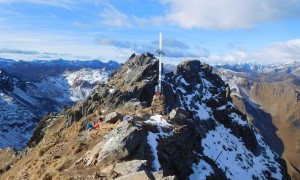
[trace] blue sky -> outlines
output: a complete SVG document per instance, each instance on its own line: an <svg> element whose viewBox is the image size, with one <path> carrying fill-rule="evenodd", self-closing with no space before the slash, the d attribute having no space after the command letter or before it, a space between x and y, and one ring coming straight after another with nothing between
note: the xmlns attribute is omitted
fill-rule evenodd
<svg viewBox="0 0 300 180"><path fill-rule="evenodd" d="M43 59L45 60L62 58L67 59L78 59L82 60L97 59L107 61L111 59L123 62L133 53L140 53L147 52L154 53L158 46L158 40L159 32L163 32L165 59L168 63L176 63L188 59L197 59L208 62L236 62L255 61L263 63L276 62L282 62L300 59L300 0L183 0L71 0L0 0L0 57L21 60Z"/></svg>

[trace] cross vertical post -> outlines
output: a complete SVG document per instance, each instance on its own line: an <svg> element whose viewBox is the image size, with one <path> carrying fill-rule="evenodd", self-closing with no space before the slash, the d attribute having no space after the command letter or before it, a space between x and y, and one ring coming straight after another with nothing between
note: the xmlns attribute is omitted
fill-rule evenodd
<svg viewBox="0 0 300 180"><path fill-rule="evenodd" d="M159 51L158 49L159 57L159 71L158 86L158 90L157 92L161 94L162 94L162 83L161 85L162 78L161 80L162 76L162 59L163 55L162 48L162 33L160 33L159 36Z"/></svg>

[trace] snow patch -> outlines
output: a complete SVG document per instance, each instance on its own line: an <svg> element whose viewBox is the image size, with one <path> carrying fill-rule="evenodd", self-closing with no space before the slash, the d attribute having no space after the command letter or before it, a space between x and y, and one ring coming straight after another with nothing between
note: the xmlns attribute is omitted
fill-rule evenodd
<svg viewBox="0 0 300 180"><path fill-rule="evenodd" d="M226 109L226 105L225 105L218 107L217 110L225 110Z"/></svg>
<svg viewBox="0 0 300 180"><path fill-rule="evenodd" d="M194 173L189 176L189 179L192 180L202 180L207 179L205 178L214 172L210 165L205 162L205 161L201 159L198 164L195 164L195 162L192 166L192 170L193 168Z"/></svg>
<svg viewBox="0 0 300 180"><path fill-rule="evenodd" d="M184 78L182 78L181 81L184 85L190 85L189 82L188 84Z"/></svg>
<svg viewBox="0 0 300 180"><path fill-rule="evenodd" d="M126 74L128 74L132 71L131 70L128 66L127 69Z"/></svg>
<svg viewBox="0 0 300 180"><path fill-rule="evenodd" d="M145 121L145 123L156 125L162 127L168 127L172 126L167 122L168 121L164 119L163 120L162 115L154 115L156 116L151 116L149 120Z"/></svg>
<svg viewBox="0 0 300 180"><path fill-rule="evenodd" d="M206 107L204 104L197 104L198 108L199 108L198 113L197 111L199 117L203 120L206 120L210 118L211 117L210 112L211 112L211 108Z"/></svg>
<svg viewBox="0 0 300 180"><path fill-rule="evenodd" d="M114 88L110 88L109 91L109 93L112 93L116 90Z"/></svg>
<svg viewBox="0 0 300 180"><path fill-rule="evenodd" d="M157 148L158 144L156 139L158 138L158 135L151 132L148 132L147 141L151 148L152 154L154 158L153 162L152 164L155 171L158 171L161 166L158 159L158 155Z"/></svg>
<svg viewBox="0 0 300 180"><path fill-rule="evenodd" d="M185 79L184 79L181 75L177 77L175 81L178 83L183 84L187 86L191 84L187 83Z"/></svg>
<svg viewBox="0 0 300 180"><path fill-rule="evenodd" d="M230 115L229 113L229 117L231 117L232 121L237 123L243 126L247 125L248 124L247 121L243 121L240 116L235 113L231 113Z"/></svg>

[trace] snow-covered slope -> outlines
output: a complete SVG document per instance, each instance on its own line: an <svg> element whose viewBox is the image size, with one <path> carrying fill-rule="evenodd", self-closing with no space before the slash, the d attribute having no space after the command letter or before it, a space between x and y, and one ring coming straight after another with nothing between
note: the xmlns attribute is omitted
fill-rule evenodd
<svg viewBox="0 0 300 180"><path fill-rule="evenodd" d="M5 147L15 147L16 149L20 149L25 146L27 141L30 137L37 121L40 118L49 112L54 112L61 111L63 107L72 105L76 102L85 98L89 95L94 87L98 84L102 84L107 81L108 73L103 69L99 70L85 69L80 69L82 70L71 72L66 72L60 75L47 77L37 82L28 82L26 83L10 75L1 69L0 74L0 133L0 148Z"/></svg>
<svg viewBox="0 0 300 180"><path fill-rule="evenodd" d="M0 93L0 148L5 147L15 147L17 150L25 146L27 141L30 137L34 129L35 119L36 119L36 115L25 107L20 105L17 101L3 93Z"/></svg>

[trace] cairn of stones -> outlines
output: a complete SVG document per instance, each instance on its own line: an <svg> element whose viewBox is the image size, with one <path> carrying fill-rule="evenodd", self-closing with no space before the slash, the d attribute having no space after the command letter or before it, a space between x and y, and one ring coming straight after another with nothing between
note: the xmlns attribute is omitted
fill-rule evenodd
<svg viewBox="0 0 300 180"><path fill-rule="evenodd" d="M165 115L165 99L164 95L159 94L161 93L156 93L153 97L153 99L151 105L152 114L155 115L153 114L158 114Z"/></svg>

